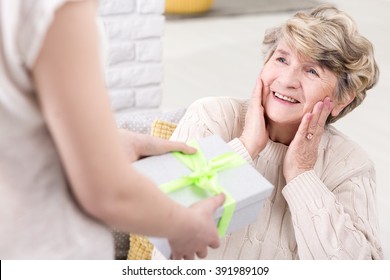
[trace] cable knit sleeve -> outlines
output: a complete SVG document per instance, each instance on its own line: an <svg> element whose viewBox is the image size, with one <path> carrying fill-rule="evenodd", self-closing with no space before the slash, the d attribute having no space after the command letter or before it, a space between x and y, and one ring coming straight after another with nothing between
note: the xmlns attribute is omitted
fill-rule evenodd
<svg viewBox="0 0 390 280"><path fill-rule="evenodd" d="M328 157L333 159L316 171L312 170L299 175L284 187L283 194L290 208L300 259L383 259L383 254L379 240L378 220L376 212L375 189L375 172L373 164L360 150L350 143L346 143L332 152L338 155ZM321 178L317 175L318 170L328 170L322 173ZM350 146L346 150L345 145Z"/></svg>

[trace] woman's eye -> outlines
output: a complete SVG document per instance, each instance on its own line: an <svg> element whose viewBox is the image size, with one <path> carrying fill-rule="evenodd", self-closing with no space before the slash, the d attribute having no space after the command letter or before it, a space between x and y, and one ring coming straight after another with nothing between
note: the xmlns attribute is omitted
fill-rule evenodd
<svg viewBox="0 0 390 280"><path fill-rule="evenodd" d="M282 63L286 63L286 59L282 57L278 57L276 60Z"/></svg>
<svg viewBox="0 0 390 280"><path fill-rule="evenodd" d="M319 76L316 70L312 68L308 70L309 73L314 75Z"/></svg>

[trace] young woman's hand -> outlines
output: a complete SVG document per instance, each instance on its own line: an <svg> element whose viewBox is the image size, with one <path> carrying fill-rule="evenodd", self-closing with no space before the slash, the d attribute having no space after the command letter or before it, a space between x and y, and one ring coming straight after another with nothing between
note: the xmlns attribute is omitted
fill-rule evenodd
<svg viewBox="0 0 390 280"><path fill-rule="evenodd" d="M195 255L200 258L205 258L207 255L207 247L215 248L219 247L219 238L215 222L213 217L214 213L218 207L222 206L225 198L224 194L221 194L201 201L188 208L185 215L186 221L177 233L177 237L169 239L169 241L172 251L172 259L194 259Z"/></svg>
<svg viewBox="0 0 390 280"><path fill-rule="evenodd" d="M293 140L290 144L285 157L283 165L283 173L287 183L299 175L314 168L314 166L317 160L319 143L324 132L324 127L326 123L326 120L330 113L332 105L328 96L322 101L318 102L314 107L312 112L305 114L303 118L296 134Z"/></svg>
<svg viewBox="0 0 390 280"><path fill-rule="evenodd" d="M253 159L263 150L267 143L269 137L265 122L264 115L264 109L262 105L262 96L264 88L260 77L259 77L256 84L255 88L252 94L251 98L245 118L245 124L244 129L242 134L239 138Z"/></svg>
<svg viewBox="0 0 390 280"><path fill-rule="evenodd" d="M186 143L172 141L163 139L149 135L137 133L122 129L119 129L119 132L122 146L130 162L133 162L137 160L142 157L154 155L158 155L174 151L182 152L188 154L196 153L196 149L185 144Z"/></svg>

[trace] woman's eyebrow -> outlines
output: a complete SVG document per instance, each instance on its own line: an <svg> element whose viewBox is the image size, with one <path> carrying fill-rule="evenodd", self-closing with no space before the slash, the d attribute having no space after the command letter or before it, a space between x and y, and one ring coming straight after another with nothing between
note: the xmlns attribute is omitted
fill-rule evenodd
<svg viewBox="0 0 390 280"><path fill-rule="evenodd" d="M309 61L303 62L305 66L306 65L308 67L314 67L319 69L323 72L325 71L325 67L318 62L311 60L307 60Z"/></svg>
<svg viewBox="0 0 390 280"><path fill-rule="evenodd" d="M289 56L291 54L289 52L283 49L277 49L276 48L275 53L285 56Z"/></svg>

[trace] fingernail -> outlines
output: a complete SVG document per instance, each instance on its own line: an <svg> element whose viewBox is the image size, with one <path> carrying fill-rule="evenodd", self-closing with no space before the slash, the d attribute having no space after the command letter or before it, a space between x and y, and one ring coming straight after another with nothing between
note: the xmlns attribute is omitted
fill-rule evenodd
<svg viewBox="0 0 390 280"><path fill-rule="evenodd" d="M326 106L328 109L329 111L331 109L331 105L330 107L331 103L330 98L328 97L326 97L324 101Z"/></svg>

